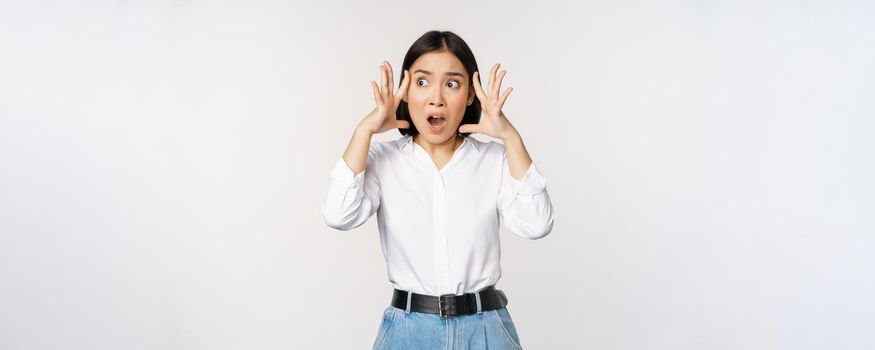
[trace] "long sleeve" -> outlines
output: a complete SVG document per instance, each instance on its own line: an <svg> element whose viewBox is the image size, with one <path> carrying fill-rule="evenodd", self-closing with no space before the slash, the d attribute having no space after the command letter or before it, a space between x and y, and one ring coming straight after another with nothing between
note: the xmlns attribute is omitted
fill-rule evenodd
<svg viewBox="0 0 875 350"><path fill-rule="evenodd" d="M521 237L529 239L538 239L546 236L552 231L554 219L553 208L546 187L546 181L533 162L521 181L514 179L510 174L506 152L502 162L501 188L498 196L497 205L500 216L509 230Z"/></svg>
<svg viewBox="0 0 875 350"><path fill-rule="evenodd" d="M356 175L341 156L331 173L329 184L325 196L322 209L324 222L332 228L343 231L348 231L361 225L375 214L380 204L380 187L379 180L374 171L375 164L378 160L377 152L372 144L368 152L368 158L365 170Z"/></svg>

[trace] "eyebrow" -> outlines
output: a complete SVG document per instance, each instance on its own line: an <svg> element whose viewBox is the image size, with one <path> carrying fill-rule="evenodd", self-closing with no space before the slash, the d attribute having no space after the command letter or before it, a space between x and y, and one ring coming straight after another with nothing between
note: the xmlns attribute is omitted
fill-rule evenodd
<svg viewBox="0 0 875 350"><path fill-rule="evenodd" d="M423 73L427 75L431 75L431 72L427 70L422 69L418 69L413 72L415 73ZM446 72L445 75L452 76L458 76L463 77L464 75L458 72Z"/></svg>

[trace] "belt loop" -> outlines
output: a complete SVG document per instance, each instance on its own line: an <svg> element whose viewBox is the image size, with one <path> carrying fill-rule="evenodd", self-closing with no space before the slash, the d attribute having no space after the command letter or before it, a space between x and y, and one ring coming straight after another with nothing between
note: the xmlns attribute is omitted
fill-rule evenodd
<svg viewBox="0 0 875 350"><path fill-rule="evenodd" d="M478 291L474 293L476 294L475 295L477 307L477 314L481 314L482 308L481 300L479 291Z"/></svg>
<svg viewBox="0 0 875 350"><path fill-rule="evenodd" d="M407 297L405 313L409 314L411 311L412 293L411 291L407 291Z"/></svg>

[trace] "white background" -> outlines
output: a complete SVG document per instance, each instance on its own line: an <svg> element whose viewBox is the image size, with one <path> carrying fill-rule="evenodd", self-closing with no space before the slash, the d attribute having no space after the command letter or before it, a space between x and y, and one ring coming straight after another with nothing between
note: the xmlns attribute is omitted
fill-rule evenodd
<svg viewBox="0 0 875 350"><path fill-rule="evenodd" d="M340 232L323 225L320 208L331 168L343 152L357 122L374 107L369 81L379 79L378 64L386 58L398 69L409 45L428 29L452 30L469 42L482 70L499 61L509 70L504 84L515 88L504 109L546 178L556 212L555 228L547 238L530 242L503 230L503 288L523 345L529 349L866 349L875 348L875 257L873 134L875 110L875 5L868 1L631 1L547 2L519 7L505 2L386 2L46 1L2 1L0 11L0 349L369 349L391 294L374 219L354 231ZM374 140L395 140L401 134L391 130Z"/></svg>

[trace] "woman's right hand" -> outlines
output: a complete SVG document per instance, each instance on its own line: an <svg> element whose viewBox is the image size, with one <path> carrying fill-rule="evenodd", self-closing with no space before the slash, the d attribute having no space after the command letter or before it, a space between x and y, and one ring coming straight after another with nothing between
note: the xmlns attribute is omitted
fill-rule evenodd
<svg viewBox="0 0 875 350"><path fill-rule="evenodd" d="M405 70L403 73L403 79L398 91L393 94L394 84L393 71L391 66L386 60L380 65L381 77L381 84L379 88L375 81L371 81L371 85L373 90L376 105L375 109L371 112L361 121L360 126L373 134L378 134L392 129L401 128L410 128L410 124L408 121L396 120L395 115L396 109L406 94L409 83L409 73Z"/></svg>

